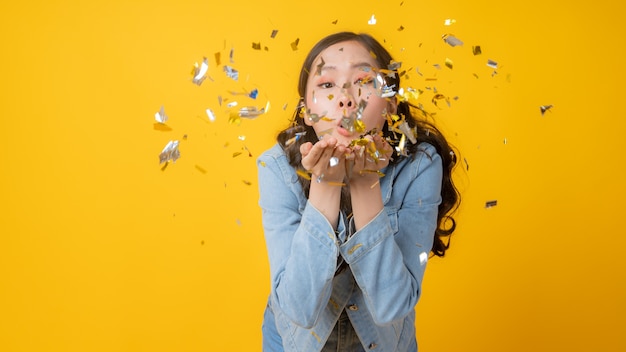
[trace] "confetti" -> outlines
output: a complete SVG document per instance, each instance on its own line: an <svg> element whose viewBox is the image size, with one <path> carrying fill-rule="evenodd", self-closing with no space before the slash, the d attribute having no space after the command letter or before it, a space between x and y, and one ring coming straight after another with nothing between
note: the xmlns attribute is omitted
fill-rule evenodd
<svg viewBox="0 0 626 352"><path fill-rule="evenodd" d="M265 108L258 109L257 107L252 106L248 106L246 107L242 107L239 111L238 116L241 117L251 119L257 118L259 116L265 113Z"/></svg>
<svg viewBox="0 0 626 352"><path fill-rule="evenodd" d="M273 30L270 37L273 38L275 38L278 32L278 30Z"/></svg>
<svg viewBox="0 0 626 352"><path fill-rule="evenodd" d="M485 208L491 208L497 206L497 200L490 200L485 203Z"/></svg>
<svg viewBox="0 0 626 352"><path fill-rule="evenodd" d="M474 56L482 54L482 51L480 46L472 46L472 52Z"/></svg>
<svg viewBox="0 0 626 352"><path fill-rule="evenodd" d="M330 158L329 162L329 166L332 167L333 167L339 164L339 160L338 158L333 156L333 157Z"/></svg>
<svg viewBox="0 0 626 352"><path fill-rule="evenodd" d="M160 112L155 113L155 120L159 123L163 124L168 120L168 116L165 114L163 105L161 107L159 111Z"/></svg>
<svg viewBox="0 0 626 352"><path fill-rule="evenodd" d="M497 69L498 63L490 59L488 59L487 64L487 66L493 68L493 69Z"/></svg>
<svg viewBox="0 0 626 352"><path fill-rule="evenodd" d="M311 174L305 170L297 169L296 172L299 176L305 179L310 180L311 180Z"/></svg>
<svg viewBox="0 0 626 352"><path fill-rule="evenodd" d="M252 48L255 50L261 50L261 46L260 42L258 43L254 43L253 41L252 46Z"/></svg>
<svg viewBox="0 0 626 352"><path fill-rule="evenodd" d="M444 34L442 37L443 40L448 44L453 47L458 46L462 46L463 44L463 42L459 39L454 36L455 35L449 34Z"/></svg>
<svg viewBox="0 0 626 352"><path fill-rule="evenodd" d="M255 99L257 98L258 94L258 89L253 89L248 95L250 98Z"/></svg>
<svg viewBox="0 0 626 352"><path fill-rule="evenodd" d="M208 117L211 122L214 122L216 118L214 112L210 109L206 109L206 113Z"/></svg>
<svg viewBox="0 0 626 352"><path fill-rule="evenodd" d="M252 182L251 182L247 180L242 180L242 181L244 184L249 186L252 185Z"/></svg>
<svg viewBox="0 0 626 352"><path fill-rule="evenodd" d="M192 82L200 86L206 78L206 74L208 70L208 59L204 56L203 61L199 66L197 62L196 62L192 70L192 76L193 74Z"/></svg>
<svg viewBox="0 0 626 352"><path fill-rule="evenodd" d="M449 26L457 22L456 21L455 19L447 19L445 20L444 21L444 25Z"/></svg>
<svg viewBox="0 0 626 352"><path fill-rule="evenodd" d="M300 139L305 135L306 135L306 131L302 132L297 132L294 137L290 138L285 144L287 146L288 146L294 143Z"/></svg>
<svg viewBox="0 0 626 352"><path fill-rule="evenodd" d="M169 141L162 151L159 156L160 162L160 164L166 162L172 161L175 162L179 157L180 159L180 153L178 149L179 141L175 140L171 140L173 141Z"/></svg>
<svg viewBox="0 0 626 352"><path fill-rule="evenodd" d="M296 51L298 49L299 39L298 37L295 41L290 44L293 51Z"/></svg>
<svg viewBox="0 0 626 352"><path fill-rule="evenodd" d="M551 108L552 110L553 105L544 105L540 106L541 115L543 116L545 113L546 112L550 110Z"/></svg>
<svg viewBox="0 0 626 352"><path fill-rule="evenodd" d="M451 69L453 69L453 61L451 59L447 58L445 60L445 66Z"/></svg>
<svg viewBox="0 0 626 352"><path fill-rule="evenodd" d="M367 23L370 25L375 25L377 21L374 14L373 13Z"/></svg>
<svg viewBox="0 0 626 352"><path fill-rule="evenodd" d="M216 64L218 67L221 63L221 54L220 52L216 52L214 55L215 57Z"/></svg>
<svg viewBox="0 0 626 352"><path fill-rule="evenodd" d="M239 76L239 72L235 69L227 65L222 68L227 75L227 76L236 81L238 80Z"/></svg>

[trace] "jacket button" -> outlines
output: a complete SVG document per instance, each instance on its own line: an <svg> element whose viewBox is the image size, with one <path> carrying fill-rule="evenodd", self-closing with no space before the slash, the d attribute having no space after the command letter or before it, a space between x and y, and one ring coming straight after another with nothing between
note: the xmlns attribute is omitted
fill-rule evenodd
<svg viewBox="0 0 626 352"><path fill-rule="evenodd" d="M351 305L347 308L352 311L356 311L358 310L358 306L356 305Z"/></svg>
<svg viewBox="0 0 626 352"><path fill-rule="evenodd" d="M376 343L372 343L367 347L371 350L372 350L376 348L377 346L377 344Z"/></svg>

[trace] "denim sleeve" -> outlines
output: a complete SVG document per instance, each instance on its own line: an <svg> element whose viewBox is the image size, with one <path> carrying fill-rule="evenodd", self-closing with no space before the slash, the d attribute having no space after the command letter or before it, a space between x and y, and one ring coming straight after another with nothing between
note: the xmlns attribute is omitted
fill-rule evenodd
<svg viewBox="0 0 626 352"><path fill-rule="evenodd" d="M377 324L384 325L405 317L415 308L421 292L421 284L428 256L433 244L433 239L437 221L438 207L441 201L442 164L441 159L432 146L428 145L425 152L420 152L412 162L409 168L405 167L395 176L391 200L380 213L340 247L341 254L349 264L357 283L361 289L374 320Z"/></svg>
<svg viewBox="0 0 626 352"><path fill-rule="evenodd" d="M277 308L297 325L306 328L312 328L329 299L332 291L332 282L336 268L338 256L338 243L335 231L323 215L307 202L301 211L300 203L304 197L293 170L288 164L284 155L271 155L265 154L258 158L258 175L260 196L259 203L262 210L262 221L270 265L272 306ZM345 224L341 219L337 231L341 232L345 231Z"/></svg>

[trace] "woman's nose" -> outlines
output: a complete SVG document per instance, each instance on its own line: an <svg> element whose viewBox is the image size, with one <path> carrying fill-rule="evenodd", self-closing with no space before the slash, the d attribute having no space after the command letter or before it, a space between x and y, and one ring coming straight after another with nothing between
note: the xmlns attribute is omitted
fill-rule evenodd
<svg viewBox="0 0 626 352"><path fill-rule="evenodd" d="M350 93L344 92L341 96L339 100L339 104L340 108L350 108L355 107L356 103L355 105L354 99Z"/></svg>

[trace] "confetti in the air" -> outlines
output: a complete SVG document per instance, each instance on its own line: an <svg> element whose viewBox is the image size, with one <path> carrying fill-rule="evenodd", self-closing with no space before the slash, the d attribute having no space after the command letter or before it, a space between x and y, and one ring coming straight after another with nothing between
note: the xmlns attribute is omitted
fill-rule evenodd
<svg viewBox="0 0 626 352"><path fill-rule="evenodd" d="M374 14L373 13L368 21L368 24L370 25L374 25L378 22L377 21Z"/></svg>
<svg viewBox="0 0 626 352"><path fill-rule="evenodd" d="M472 46L472 49L473 55L480 55L482 52L481 48L478 44L477 46Z"/></svg>
<svg viewBox="0 0 626 352"><path fill-rule="evenodd" d="M278 30L273 30L271 34L271 38L275 38L278 32Z"/></svg>
<svg viewBox="0 0 626 352"><path fill-rule="evenodd" d="M544 105L540 106L541 115L543 116L545 113L546 112L550 110L551 108L552 110L553 105Z"/></svg>
<svg viewBox="0 0 626 352"><path fill-rule="evenodd" d="M165 114L163 105L157 113L155 113L155 120L159 123L163 124L168 120L168 116Z"/></svg>
<svg viewBox="0 0 626 352"><path fill-rule="evenodd" d="M291 47L293 51L296 51L298 49L299 39L298 37L294 42L291 43Z"/></svg>
<svg viewBox="0 0 626 352"><path fill-rule="evenodd" d="M205 56L201 64L195 63L193 68L192 70L192 74L193 76L192 81L194 84L201 85L206 78L206 74L208 70L208 60Z"/></svg>
<svg viewBox="0 0 626 352"><path fill-rule="evenodd" d="M485 203L485 208L491 208L497 206L497 200L490 200Z"/></svg>
<svg viewBox="0 0 626 352"><path fill-rule="evenodd" d="M179 141L175 140L171 140L173 141L169 141L162 151L159 156L160 163L168 162L171 161L175 162L179 157L180 159L180 153L178 149Z"/></svg>
<svg viewBox="0 0 626 352"><path fill-rule="evenodd" d="M444 21L444 25L449 26L457 22L456 21L455 19L447 19L445 20Z"/></svg>
<svg viewBox="0 0 626 352"><path fill-rule="evenodd" d="M211 122L214 122L216 119L215 113L210 109L206 109L206 112L207 116Z"/></svg>
<svg viewBox="0 0 626 352"><path fill-rule="evenodd" d="M487 66L491 68L496 69L498 68L498 66L497 62L490 59L488 59L487 64Z"/></svg>
<svg viewBox="0 0 626 352"><path fill-rule="evenodd" d="M453 47L458 46L462 46L463 44L463 42L459 39L454 36L455 35L449 34L444 34L442 37L443 40L448 44Z"/></svg>
<svg viewBox="0 0 626 352"><path fill-rule="evenodd" d="M229 66L224 66L223 70L227 75L227 76L236 81L238 80L239 76L239 72L235 69Z"/></svg>

